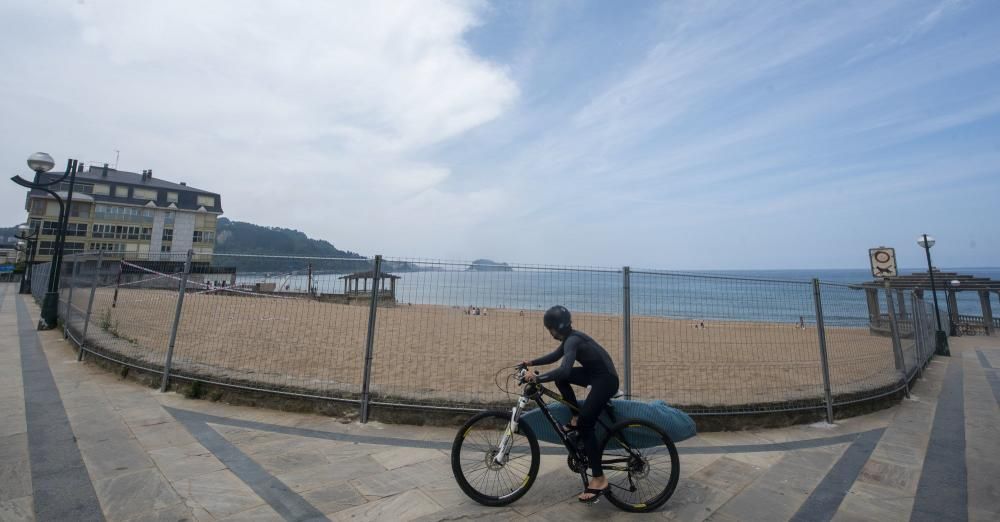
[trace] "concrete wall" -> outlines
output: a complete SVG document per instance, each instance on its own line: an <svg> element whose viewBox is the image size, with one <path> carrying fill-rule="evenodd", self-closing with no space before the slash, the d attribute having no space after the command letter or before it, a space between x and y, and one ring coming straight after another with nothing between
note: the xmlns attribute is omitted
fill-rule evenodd
<svg viewBox="0 0 1000 522"><path fill-rule="evenodd" d="M187 212L176 212L175 218L172 247L172 253L184 253L192 248L193 237L193 233L195 229L195 214Z"/></svg>

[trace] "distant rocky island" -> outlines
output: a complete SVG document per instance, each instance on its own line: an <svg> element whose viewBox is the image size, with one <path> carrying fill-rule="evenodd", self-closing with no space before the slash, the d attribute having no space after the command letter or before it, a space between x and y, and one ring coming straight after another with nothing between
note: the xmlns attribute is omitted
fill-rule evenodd
<svg viewBox="0 0 1000 522"><path fill-rule="evenodd" d="M513 271L512 267L506 263L500 263L487 259L477 259L469 266L468 271Z"/></svg>

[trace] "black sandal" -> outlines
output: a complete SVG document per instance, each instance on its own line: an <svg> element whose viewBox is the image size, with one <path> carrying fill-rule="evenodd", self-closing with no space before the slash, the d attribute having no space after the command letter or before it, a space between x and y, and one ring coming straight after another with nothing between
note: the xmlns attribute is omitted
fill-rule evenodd
<svg viewBox="0 0 1000 522"><path fill-rule="evenodd" d="M595 503L600 500L601 496L608 491L608 487L606 487L601 489L585 488L584 494L592 494L593 496L586 499L582 499L578 497L578 501L584 503L590 504Z"/></svg>
<svg viewBox="0 0 1000 522"><path fill-rule="evenodd" d="M567 433L578 430L578 426L569 424L564 424L566 425L562 425L562 427L563 431Z"/></svg>

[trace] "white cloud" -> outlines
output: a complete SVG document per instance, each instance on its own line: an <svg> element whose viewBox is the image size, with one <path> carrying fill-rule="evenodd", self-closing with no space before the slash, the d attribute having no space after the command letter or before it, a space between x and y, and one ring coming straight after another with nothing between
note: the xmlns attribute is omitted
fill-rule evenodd
<svg viewBox="0 0 1000 522"><path fill-rule="evenodd" d="M349 248L372 253L371 234L355 233L370 212L387 221L406 221L414 237L440 237L441 217L464 207L464 198L441 187L450 170L423 157L423 150L496 118L517 100L518 90L505 69L474 56L463 39L465 32L477 24L482 5L447 2L195 2L142 2L89 0L77 3L16 3L0 10L12 26L20 16L38 18L68 30L48 34L45 39L16 42L21 53L0 58L5 77L0 83L0 109L7 116L3 134L18 132L24 139L3 146L4 164L14 169L35 148L88 160L103 160L122 150L122 169L153 168L156 175L222 193L226 212L232 218L299 228ZM54 76L38 84L25 81L40 63ZM23 196L5 187L3 203L15 203ZM2 212L6 222L24 219L18 209ZM9 50L14 41L0 41Z"/></svg>
<svg viewBox="0 0 1000 522"><path fill-rule="evenodd" d="M964 233L997 188L995 177L998 62L991 4L892 0L881 2L673 2L614 15L581 3L547 3L510 16L505 5L438 3L111 3L86 0L80 5L14 0L0 8L0 46L18 51L0 55L0 89L0 165L23 170L23 157L35 149L104 161L121 148L124 168L154 168L157 174L222 192L229 217L297 228L360 252L438 258L691 268L774 266L773 248L804 241L801 258L781 260L786 265L849 266L857 241L883 242L878 234L907 236L924 227L943 237ZM864 228L866 211L882 204L887 215L906 216L877 231ZM989 264L1000 244L984 235L967 264ZM23 193L7 190L0 195L7 221L19 220ZM510 57L507 64L490 63L473 53L466 36L488 55ZM719 257L729 244L750 247L735 258ZM43 40L29 37L41 21L53 28ZM477 27L490 16L502 17L495 26ZM39 63L52 74L38 82Z"/></svg>

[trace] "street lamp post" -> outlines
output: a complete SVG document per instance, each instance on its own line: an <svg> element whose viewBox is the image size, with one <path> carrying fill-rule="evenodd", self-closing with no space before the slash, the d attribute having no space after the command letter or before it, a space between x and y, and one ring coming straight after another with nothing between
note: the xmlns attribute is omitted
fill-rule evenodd
<svg viewBox="0 0 1000 522"><path fill-rule="evenodd" d="M918 239L917 244L925 250L934 305L934 313L937 327L936 334L936 344L935 351L937 355L950 356L950 351L948 345L947 334L943 331L940 319L939 308L933 271L930 253L930 249L935 243L934 238L926 234L922 234Z"/></svg>
<svg viewBox="0 0 1000 522"><path fill-rule="evenodd" d="M26 263L24 275L22 277L19 289L19 294L27 294L31 292L31 287L32 267L36 250L37 240L39 231L30 232L30 226L23 224L18 226L19 233L16 237L23 246L26 257Z"/></svg>
<svg viewBox="0 0 1000 522"><path fill-rule="evenodd" d="M50 269L50 274L46 293L43 300L40 320L38 324L38 330L45 330L57 327L58 315L59 283L65 240L65 236L73 193L77 160L68 159L66 171L62 176L52 181L45 183L40 182L41 174L50 170L55 165L52 157L48 153L38 152L31 155L27 161L28 166L35 172L34 182L27 181L17 175L11 178L15 183L29 189L37 189L47 193L55 199L59 206L59 226L57 232ZM47 188L61 182L69 176L69 184L65 201L54 191Z"/></svg>

